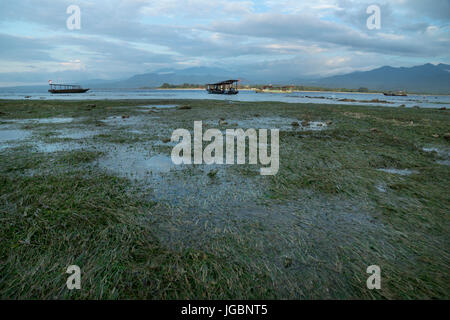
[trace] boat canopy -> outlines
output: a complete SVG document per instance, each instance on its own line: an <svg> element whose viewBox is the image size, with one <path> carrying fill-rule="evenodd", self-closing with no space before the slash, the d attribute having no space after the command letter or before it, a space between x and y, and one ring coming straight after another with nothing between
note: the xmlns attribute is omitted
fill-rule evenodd
<svg viewBox="0 0 450 320"><path fill-rule="evenodd" d="M239 93L238 88L238 86L239 80L227 80L225 81L208 84L206 85L206 89L208 93L215 94L235 94Z"/></svg>
<svg viewBox="0 0 450 320"><path fill-rule="evenodd" d="M81 87L80 85L68 84L57 84L49 83L51 89L59 90L74 89L81 89Z"/></svg>
<svg viewBox="0 0 450 320"><path fill-rule="evenodd" d="M207 86L218 86L227 85L231 85L235 83L239 82L239 80L227 80L225 81L219 82L217 83L207 84Z"/></svg>

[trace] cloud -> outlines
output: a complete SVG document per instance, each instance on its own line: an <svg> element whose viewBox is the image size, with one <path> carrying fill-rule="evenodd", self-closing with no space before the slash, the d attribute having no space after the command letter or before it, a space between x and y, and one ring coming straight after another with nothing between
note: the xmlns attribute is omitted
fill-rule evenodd
<svg viewBox="0 0 450 320"><path fill-rule="evenodd" d="M30 72L34 73L75 72L109 78L120 77L165 68L180 68L184 66L218 66L242 73L278 78L326 75L375 67L385 64L396 66L417 64L431 61L450 62L449 48L449 1L437 0L430 2L415 0L376 0L381 9L382 30L367 30L367 5L373 4L373 0L253 0L127 0L94 1L88 0L42 0L38 2L30 0L2 1L0 13L0 45L0 72ZM66 28L67 7L73 4L81 7L81 29L71 31Z"/></svg>

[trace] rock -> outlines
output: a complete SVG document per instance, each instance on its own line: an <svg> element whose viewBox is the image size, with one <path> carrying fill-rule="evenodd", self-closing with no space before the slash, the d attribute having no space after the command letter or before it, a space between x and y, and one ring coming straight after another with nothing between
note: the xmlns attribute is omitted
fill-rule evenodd
<svg viewBox="0 0 450 320"><path fill-rule="evenodd" d="M379 133L380 132L379 129L375 128L371 128L370 131L372 132Z"/></svg>
<svg viewBox="0 0 450 320"><path fill-rule="evenodd" d="M291 266L292 266L292 258L286 257L285 257L283 263L285 268L287 268Z"/></svg>
<svg viewBox="0 0 450 320"><path fill-rule="evenodd" d="M432 137L437 138L441 137L438 135L440 134L433 134Z"/></svg>
<svg viewBox="0 0 450 320"><path fill-rule="evenodd" d="M299 127L299 123L295 121L290 124L294 127Z"/></svg>
<svg viewBox="0 0 450 320"><path fill-rule="evenodd" d="M305 120L301 122L301 125L304 127L306 127L310 125L310 122L306 120Z"/></svg>
<svg viewBox="0 0 450 320"><path fill-rule="evenodd" d="M260 114L256 114L253 116L257 117L260 117Z"/></svg>
<svg viewBox="0 0 450 320"><path fill-rule="evenodd" d="M163 143L167 143L171 141L171 139L169 138L164 138L161 140Z"/></svg>
<svg viewBox="0 0 450 320"><path fill-rule="evenodd" d="M223 125L227 125L228 123L227 122L223 120L219 120L219 126Z"/></svg>
<svg viewBox="0 0 450 320"><path fill-rule="evenodd" d="M330 125L334 122L330 121L327 121L326 124L328 125Z"/></svg>
<svg viewBox="0 0 450 320"><path fill-rule="evenodd" d="M445 135L444 133L444 137L446 140L450 140L450 133L446 133Z"/></svg>
<svg viewBox="0 0 450 320"><path fill-rule="evenodd" d="M177 109L182 110L188 110L193 108L189 106L188 106L182 106Z"/></svg>
<svg viewBox="0 0 450 320"><path fill-rule="evenodd" d="M210 171L209 171L207 175L211 178L217 177L216 176L218 172L218 169L214 169Z"/></svg>
<svg viewBox="0 0 450 320"><path fill-rule="evenodd" d="M121 119L122 117L122 119L126 119L130 118L130 115L122 115Z"/></svg>

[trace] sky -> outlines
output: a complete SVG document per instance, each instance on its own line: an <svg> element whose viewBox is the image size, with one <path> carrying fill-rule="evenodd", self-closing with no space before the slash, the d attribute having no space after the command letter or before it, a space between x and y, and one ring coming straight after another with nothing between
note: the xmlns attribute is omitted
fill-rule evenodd
<svg viewBox="0 0 450 320"><path fill-rule="evenodd" d="M192 67L219 67L241 77L247 75L272 79L297 79L321 77L358 71L364 71L387 65L405 67L429 63L450 63L450 0L392 0L388 1L318 0L112 0L17 0L11 1L1 0L0 7L0 86L9 86L47 83L48 79L67 82L91 79L125 79L133 75L169 69L182 69ZM380 28L368 28L367 20L374 14L366 12L369 5L376 5L380 10ZM80 9L80 28L68 28L67 19L71 21L72 11L67 13L68 7L75 5Z"/></svg>

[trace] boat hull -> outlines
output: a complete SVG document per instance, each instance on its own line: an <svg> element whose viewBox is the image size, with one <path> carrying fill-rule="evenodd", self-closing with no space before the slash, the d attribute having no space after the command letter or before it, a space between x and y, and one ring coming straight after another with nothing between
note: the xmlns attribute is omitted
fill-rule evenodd
<svg viewBox="0 0 450 320"><path fill-rule="evenodd" d="M240 92L235 90L231 91L217 90L208 90L206 91L210 94L218 94L231 95L235 95L239 93Z"/></svg>
<svg viewBox="0 0 450 320"><path fill-rule="evenodd" d="M52 89L47 91L53 94L73 93L84 93L90 90L91 89L64 89L58 90L56 89Z"/></svg>

